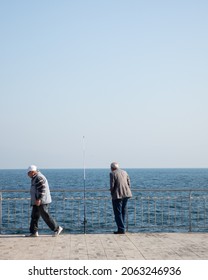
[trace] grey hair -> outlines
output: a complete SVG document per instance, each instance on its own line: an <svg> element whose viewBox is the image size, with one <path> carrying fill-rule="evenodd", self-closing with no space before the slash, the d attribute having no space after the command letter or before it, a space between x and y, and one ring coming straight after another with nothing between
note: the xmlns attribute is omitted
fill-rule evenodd
<svg viewBox="0 0 208 280"><path fill-rule="evenodd" d="M110 169L118 169L119 168L119 164L116 162L112 162L110 167L112 168Z"/></svg>

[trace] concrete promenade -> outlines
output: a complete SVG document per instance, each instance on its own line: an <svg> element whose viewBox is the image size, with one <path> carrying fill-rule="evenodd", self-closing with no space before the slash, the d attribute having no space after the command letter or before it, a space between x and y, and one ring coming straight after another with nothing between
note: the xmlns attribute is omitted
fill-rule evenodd
<svg viewBox="0 0 208 280"><path fill-rule="evenodd" d="M64 233L57 237L53 237L49 235L41 235L36 238L29 238L22 235L0 235L0 259L5 260L63 260L136 260L208 260L208 233L126 233L125 235L103 234L64 234Z"/></svg>

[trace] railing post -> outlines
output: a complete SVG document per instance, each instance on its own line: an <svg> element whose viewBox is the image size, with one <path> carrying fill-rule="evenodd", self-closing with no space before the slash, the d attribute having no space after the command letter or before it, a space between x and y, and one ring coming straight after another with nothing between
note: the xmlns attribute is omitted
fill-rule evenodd
<svg viewBox="0 0 208 280"><path fill-rule="evenodd" d="M193 192L189 191L189 232L193 231L192 230L192 215L191 214L192 210L192 206L191 199L192 199L191 194Z"/></svg>
<svg viewBox="0 0 208 280"><path fill-rule="evenodd" d="M128 206L126 206L126 230L128 233L128 230L129 226L128 228L129 223L128 210Z"/></svg>
<svg viewBox="0 0 208 280"><path fill-rule="evenodd" d="M2 192L0 192L0 235L2 231Z"/></svg>

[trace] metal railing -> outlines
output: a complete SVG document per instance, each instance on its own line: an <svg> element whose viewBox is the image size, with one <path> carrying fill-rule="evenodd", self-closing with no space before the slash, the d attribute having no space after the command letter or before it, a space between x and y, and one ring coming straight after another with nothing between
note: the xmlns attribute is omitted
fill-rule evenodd
<svg viewBox="0 0 208 280"><path fill-rule="evenodd" d="M138 190L132 190L133 196L128 203L126 224L127 230L131 232L146 231L150 232L161 231L208 231L208 190L165 189L157 190L142 189ZM51 191L53 200L49 210L59 224L63 226L66 232L77 233L93 233L108 232L116 228L113 214L111 198L108 191L104 190L87 190L84 197L82 190L61 190L57 191ZM30 220L31 210L29 193L26 191L6 191L0 191L0 233L4 233L11 232L20 233L24 231L28 231ZM49 230L41 219L39 226L43 231Z"/></svg>

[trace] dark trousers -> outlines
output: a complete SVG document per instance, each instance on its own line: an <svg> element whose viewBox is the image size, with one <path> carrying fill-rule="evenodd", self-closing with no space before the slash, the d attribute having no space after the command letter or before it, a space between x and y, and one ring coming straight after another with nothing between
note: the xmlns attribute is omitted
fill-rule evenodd
<svg viewBox="0 0 208 280"><path fill-rule="evenodd" d="M118 232L125 232L125 222L126 210L127 206L128 198L124 198L122 199L118 199L112 200L114 214L115 216L115 220L118 228Z"/></svg>
<svg viewBox="0 0 208 280"><path fill-rule="evenodd" d="M42 217L42 218L48 226L52 231L56 231L58 227L57 223L56 222L51 216L49 212L49 205L47 204L43 204L39 206L33 205L32 208L31 220L30 227L30 232L33 233L37 232L38 230L38 222L40 217Z"/></svg>

